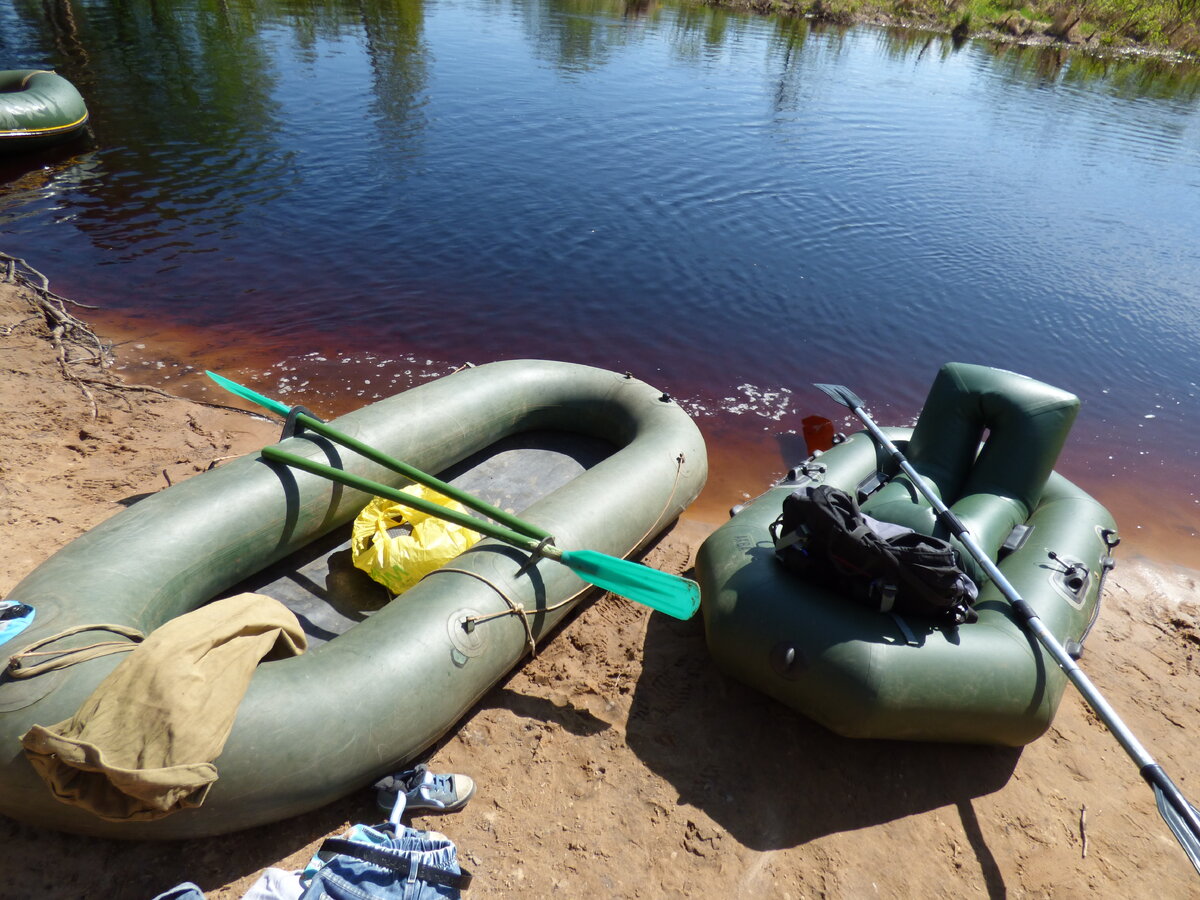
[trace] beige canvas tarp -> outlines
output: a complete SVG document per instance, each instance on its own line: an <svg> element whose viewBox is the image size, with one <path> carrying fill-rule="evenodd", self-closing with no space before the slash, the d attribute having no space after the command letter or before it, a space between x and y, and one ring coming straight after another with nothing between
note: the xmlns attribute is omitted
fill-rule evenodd
<svg viewBox="0 0 1200 900"><path fill-rule="evenodd" d="M26 755L59 800L82 807L109 821L148 821L201 804L218 773L214 764L232 729L236 712L259 662L297 655L306 649L306 639L293 613L273 598L248 593L218 601L170 621L153 632L101 682L72 718L48 727L34 725L21 739Z"/></svg>

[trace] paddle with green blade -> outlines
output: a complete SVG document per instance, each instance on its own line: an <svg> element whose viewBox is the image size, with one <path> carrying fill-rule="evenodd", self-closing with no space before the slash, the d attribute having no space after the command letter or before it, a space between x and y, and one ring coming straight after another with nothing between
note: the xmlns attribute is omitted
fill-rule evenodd
<svg viewBox="0 0 1200 900"><path fill-rule="evenodd" d="M695 582L636 563L590 550L565 551L541 539L462 513L348 472L288 452L268 445L261 451L264 458L323 477L345 486L391 500L399 504L454 523L528 552L565 565L587 582L676 618L686 620L695 614L700 602L699 587Z"/></svg>
<svg viewBox="0 0 1200 900"><path fill-rule="evenodd" d="M699 607L699 589L695 582L636 563L590 550L564 551L550 544L552 537L547 531L346 434L309 415L298 413L296 419L304 427L416 482L431 488L494 520L498 525L450 510L439 504L430 504L412 495L272 447L263 449L264 456L427 513L568 566L584 581L679 619L690 619ZM208 370L207 375L223 388L280 415L291 415L291 407Z"/></svg>
<svg viewBox="0 0 1200 900"><path fill-rule="evenodd" d="M865 402L844 385L816 384L817 388L852 411L864 424L873 438L882 446L928 501L942 522L968 550L1023 620L1026 627L1042 644L1139 768L1140 775L1154 790L1158 810L1196 869L1200 874L1200 814L1138 740L1029 604L1024 600L970 533L961 519L948 508L865 410Z"/></svg>

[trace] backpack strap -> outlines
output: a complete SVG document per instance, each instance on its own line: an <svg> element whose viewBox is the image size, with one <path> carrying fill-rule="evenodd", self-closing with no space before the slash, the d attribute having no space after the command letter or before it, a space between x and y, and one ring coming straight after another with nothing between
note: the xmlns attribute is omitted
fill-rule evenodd
<svg viewBox="0 0 1200 900"><path fill-rule="evenodd" d="M807 539L807 528L799 526L791 530L786 534L779 534L783 526L783 517L782 515L769 527L776 553L779 553Z"/></svg>
<svg viewBox="0 0 1200 900"><path fill-rule="evenodd" d="M885 582L878 579L870 585L870 597L878 602L879 612L892 613L894 608L898 592L898 585L893 582Z"/></svg>
<svg viewBox="0 0 1200 900"><path fill-rule="evenodd" d="M917 647L922 646L904 618L897 613L891 611L890 615L897 625L904 637L907 645Z"/></svg>

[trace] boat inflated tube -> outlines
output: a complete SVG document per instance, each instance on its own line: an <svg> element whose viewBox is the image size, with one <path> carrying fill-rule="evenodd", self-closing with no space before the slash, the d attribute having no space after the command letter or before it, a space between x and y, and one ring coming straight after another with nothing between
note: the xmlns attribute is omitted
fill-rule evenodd
<svg viewBox="0 0 1200 900"><path fill-rule="evenodd" d="M79 133L87 123L89 115L85 102L77 89L66 79L52 71L32 69L0 70L0 150L7 151L35 149L64 140Z"/></svg>

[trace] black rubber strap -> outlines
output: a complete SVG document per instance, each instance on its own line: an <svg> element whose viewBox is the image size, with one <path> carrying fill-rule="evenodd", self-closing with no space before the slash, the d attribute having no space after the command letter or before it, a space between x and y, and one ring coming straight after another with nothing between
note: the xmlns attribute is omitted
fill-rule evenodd
<svg viewBox="0 0 1200 900"><path fill-rule="evenodd" d="M280 442L293 436L299 431L303 429L303 425L297 421L299 415L303 414L320 422L324 421L317 416L310 410L303 406L298 405L291 408L288 413L281 431Z"/></svg>
<svg viewBox="0 0 1200 900"><path fill-rule="evenodd" d="M1173 808L1176 815L1190 834L1192 847L1200 838L1200 814L1181 793L1179 789L1158 763L1152 763L1143 767L1140 772L1145 781L1162 792Z"/></svg>
<svg viewBox="0 0 1200 900"><path fill-rule="evenodd" d="M1013 608L1028 622L1035 618L1038 618L1038 613L1022 598L1018 597L1014 600L1010 601Z"/></svg>
<svg viewBox="0 0 1200 900"><path fill-rule="evenodd" d="M397 857L381 848L370 845L338 838L331 838L324 841L319 851L348 856L395 871L402 877L408 877L412 866L411 860L404 857ZM472 875L465 870L456 873L422 863L416 863L416 876L418 880L465 890L472 882Z"/></svg>
<svg viewBox="0 0 1200 900"><path fill-rule="evenodd" d="M942 519L953 535L961 539L962 535L967 529L959 517L951 510L947 509L942 515Z"/></svg>

